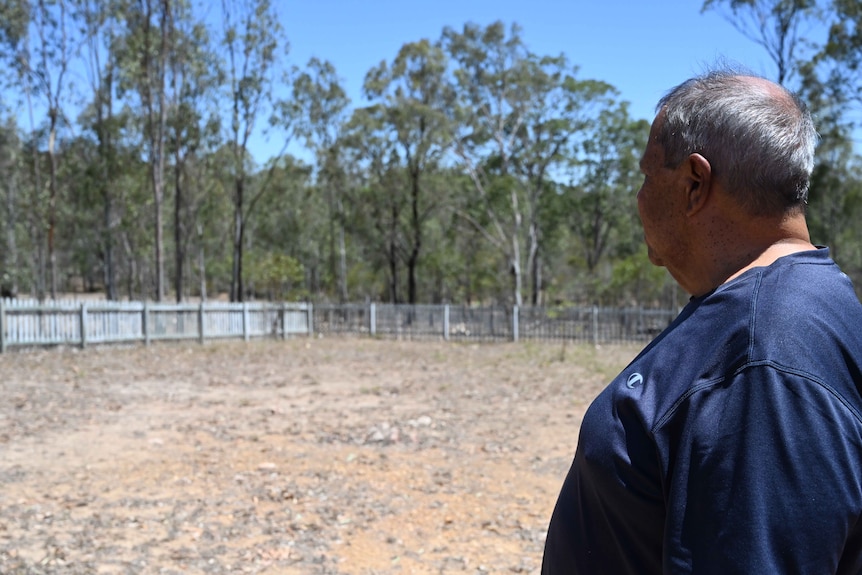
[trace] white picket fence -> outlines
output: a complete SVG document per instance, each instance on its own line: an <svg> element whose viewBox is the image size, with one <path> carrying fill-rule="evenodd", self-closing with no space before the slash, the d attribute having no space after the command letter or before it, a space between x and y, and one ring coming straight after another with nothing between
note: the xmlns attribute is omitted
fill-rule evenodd
<svg viewBox="0 0 862 575"><path fill-rule="evenodd" d="M194 340L201 341L225 338L287 337L312 334L312 305L303 303L224 303L172 304L140 302L76 301L56 300L40 302L34 300L0 299L0 354L12 346L27 347L70 345L85 347L90 344L141 342L148 344L154 341L177 340Z"/></svg>

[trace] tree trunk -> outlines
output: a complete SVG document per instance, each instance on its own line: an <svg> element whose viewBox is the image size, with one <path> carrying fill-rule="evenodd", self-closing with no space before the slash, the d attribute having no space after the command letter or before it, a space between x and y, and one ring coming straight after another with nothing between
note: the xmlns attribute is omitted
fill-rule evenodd
<svg viewBox="0 0 862 575"><path fill-rule="evenodd" d="M6 191L6 254L5 263L7 268L12 270L9 280L9 284L3 286L11 295L16 296L18 292L19 260L15 230L15 224L17 220L17 209L16 204L18 192L17 185L17 168L15 158L17 151L13 151L10 145L11 155L8 170L3 179L8 183Z"/></svg>
<svg viewBox="0 0 862 575"><path fill-rule="evenodd" d="M541 270L541 258L537 247L536 252L531 255L530 271L531 277L531 305L535 307L541 304L542 279Z"/></svg>
<svg viewBox="0 0 862 575"><path fill-rule="evenodd" d="M51 299L57 299L57 268L55 244L56 225L57 185L57 159L55 151L57 116L57 109L53 106L49 112L49 136L48 143L49 165L49 179L48 228L47 247L48 251L50 286Z"/></svg>
<svg viewBox="0 0 862 575"><path fill-rule="evenodd" d="M107 102L101 102L102 94L98 95L97 110L97 131L99 139L99 146L102 163L102 180L100 184L102 188L103 210L103 226L104 280L107 300L112 301L117 299L116 273L114 258L114 236L112 183L113 171L113 155L111 135L108 127L112 119L111 91L112 87L112 76L109 72L107 79ZM107 120L103 115L107 109Z"/></svg>
<svg viewBox="0 0 862 575"><path fill-rule="evenodd" d="M205 302L207 298L206 277L206 272L204 252L203 235L202 226L198 225L198 235L199 249L198 264L200 276L200 297L202 302Z"/></svg>
<svg viewBox="0 0 862 575"><path fill-rule="evenodd" d="M242 274L243 241L244 229L243 215L244 187L244 182L242 178L236 178L235 183L234 212L233 257L232 274L230 297L231 302L240 302L244 301L244 288Z"/></svg>
<svg viewBox="0 0 862 575"><path fill-rule="evenodd" d="M104 203L103 214L104 224L105 228L103 232L104 270L103 278L105 283L106 299L114 302L117 298L115 273L112 222L112 214L113 210L112 199L110 195L108 182L103 182L103 199Z"/></svg>
<svg viewBox="0 0 862 575"><path fill-rule="evenodd" d="M157 284L158 288L157 301L162 301L165 294L164 246L162 212L162 206L164 199L164 182L165 164L164 143L167 119L166 91L165 82L168 46L168 31L170 19L170 0L163 0L161 24L161 44L159 52L158 84L159 118L157 140L157 167L158 183L156 207L157 213Z"/></svg>
<svg viewBox="0 0 862 575"><path fill-rule="evenodd" d="M183 192L181 184L182 161L179 146L177 144L175 154L175 191L174 224L175 260L175 280L176 302L181 303L183 299L184 268L185 254L183 238L182 219Z"/></svg>
<svg viewBox="0 0 862 575"><path fill-rule="evenodd" d="M422 244L422 233L419 209L420 178L418 170L413 170L411 177L411 215L413 238L411 251L408 260L408 300L411 305L416 305L418 296L417 279L417 266Z"/></svg>
<svg viewBox="0 0 862 575"><path fill-rule="evenodd" d="M330 275L330 281L337 281L338 274L336 262L336 211L334 194L331 187L328 186L329 222L329 255L328 259ZM330 289L336 286L330 284Z"/></svg>
<svg viewBox="0 0 862 575"><path fill-rule="evenodd" d="M530 223L529 232L529 248L527 268L530 274L531 286L531 306L537 306L541 289L540 264L539 261L539 247L540 243L538 226L535 221Z"/></svg>
<svg viewBox="0 0 862 575"><path fill-rule="evenodd" d="M32 253L33 258L32 265L36 273L35 294L39 301L43 301L45 297L46 272L45 268L43 228L41 214L37 211L42 202L39 196L41 192L41 168L38 147L34 141L32 147L33 174L34 184L32 192L32 197L30 217L30 231L36 249ZM35 133L35 125L33 115L32 97L29 77L24 79L24 88L26 97L31 128L31 133ZM29 73L29 64L26 69Z"/></svg>
<svg viewBox="0 0 862 575"><path fill-rule="evenodd" d="M164 137L166 128L167 114L165 83L170 17L170 0L160 0L160 22L161 26L157 65L154 67L150 57L150 3L146 3L145 17L146 35L142 93L148 112L150 159L155 218L155 299L159 302L163 301L165 289L163 209L164 197Z"/></svg>
<svg viewBox="0 0 862 575"><path fill-rule="evenodd" d="M154 248L155 254L155 300L159 302L163 301L165 291L164 287L165 283L164 278L164 251L163 212L162 208L163 200L163 184L160 170L161 164L157 161L152 164L153 192L154 196L155 234L155 244Z"/></svg>
<svg viewBox="0 0 862 575"><path fill-rule="evenodd" d="M346 250L345 235L344 212L341 196L337 189L331 187L334 198L336 211L335 218L337 222L337 229L338 235L337 239L338 245L338 274L337 272L339 301L343 304L347 302L348 298Z"/></svg>
<svg viewBox="0 0 862 575"><path fill-rule="evenodd" d="M345 236L345 228L343 220L343 217L339 217L339 273L339 290L341 303L346 303L348 299L347 274L346 249ZM340 213L342 208L340 200L339 202Z"/></svg>
<svg viewBox="0 0 862 575"><path fill-rule="evenodd" d="M390 224L388 236L388 260L390 271L390 303L395 304L399 304L398 293L398 260L397 237L397 231L399 212L397 203L392 202L390 213Z"/></svg>
<svg viewBox="0 0 862 575"><path fill-rule="evenodd" d="M520 214L516 212L515 225L512 230L511 243L512 252L510 261L513 284L514 305L521 307L523 305L522 296L522 270L520 244L518 234L520 230L521 219Z"/></svg>
<svg viewBox="0 0 862 575"><path fill-rule="evenodd" d="M520 252L517 237L512 237L513 249L513 256L510 261L513 286L513 294L514 304L520 307L523 305L522 294L522 268L520 258Z"/></svg>

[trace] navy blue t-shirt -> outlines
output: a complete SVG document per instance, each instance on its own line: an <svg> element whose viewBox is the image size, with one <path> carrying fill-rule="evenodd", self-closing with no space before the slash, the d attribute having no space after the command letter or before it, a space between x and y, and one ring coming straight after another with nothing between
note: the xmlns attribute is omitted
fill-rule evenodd
<svg viewBox="0 0 862 575"><path fill-rule="evenodd" d="M607 574L862 574L862 308L849 282L824 248L783 257L770 266L752 269L705 296L691 300L671 326L661 334L594 400L583 420L575 458L563 486L549 526L542 571L544 575Z"/></svg>

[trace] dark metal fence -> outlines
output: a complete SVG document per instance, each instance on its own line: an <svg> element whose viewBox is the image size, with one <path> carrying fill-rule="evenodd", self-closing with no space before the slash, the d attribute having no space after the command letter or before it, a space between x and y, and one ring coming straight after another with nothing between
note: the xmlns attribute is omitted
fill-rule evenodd
<svg viewBox="0 0 862 575"><path fill-rule="evenodd" d="M513 308L448 305L402 305L380 304L354 305L318 305L314 307L314 332L322 334L363 334L401 339L426 339L500 341L525 339L542 340L569 340L592 344L638 342L648 342L674 320L678 312L674 310L635 308L567 307L546 308L542 307Z"/></svg>

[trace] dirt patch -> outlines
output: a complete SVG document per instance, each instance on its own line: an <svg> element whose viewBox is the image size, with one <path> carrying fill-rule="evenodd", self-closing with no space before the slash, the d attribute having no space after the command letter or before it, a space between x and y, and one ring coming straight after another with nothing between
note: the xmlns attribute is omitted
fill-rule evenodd
<svg viewBox="0 0 862 575"><path fill-rule="evenodd" d="M594 348L532 343L483 345L346 339L242 342L21 352L0 357L0 572L37 574L228 573L331 574L538 573L546 526L557 494L572 457L583 410L606 382L636 354L635 347Z"/></svg>

